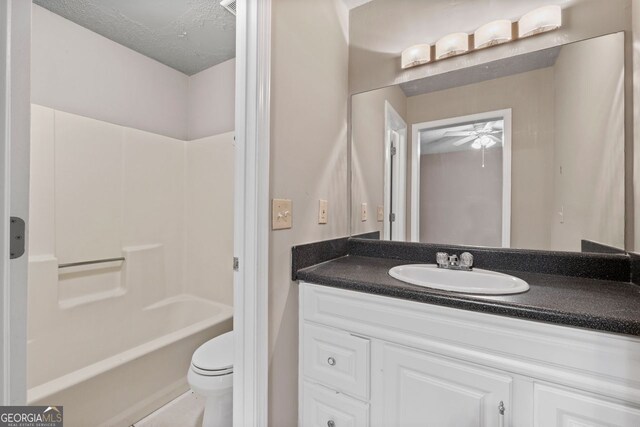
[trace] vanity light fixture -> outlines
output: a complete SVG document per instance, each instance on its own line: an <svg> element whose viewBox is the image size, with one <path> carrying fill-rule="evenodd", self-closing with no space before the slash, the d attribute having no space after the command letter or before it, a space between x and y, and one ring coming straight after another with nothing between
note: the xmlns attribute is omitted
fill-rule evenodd
<svg viewBox="0 0 640 427"><path fill-rule="evenodd" d="M513 39L512 28L512 22L508 20L496 20L480 27L474 34L474 49L480 49L508 42Z"/></svg>
<svg viewBox="0 0 640 427"><path fill-rule="evenodd" d="M469 51L469 35L466 33L453 33L442 38L436 42L436 59L442 59L466 53Z"/></svg>
<svg viewBox="0 0 640 427"><path fill-rule="evenodd" d="M460 32L447 35L436 42L435 47L435 59L431 55L432 46L425 44L416 45L406 49L402 52L401 67L405 69L428 63L434 60L439 60L504 43L531 36L560 28L562 24L562 10L560 5L550 5L535 9L522 16L517 23L507 20L496 20L482 26L473 33L474 46L470 46L470 34ZM517 38L514 29L514 25L517 25Z"/></svg>
<svg viewBox="0 0 640 427"><path fill-rule="evenodd" d="M431 55L431 46L427 44L419 44L405 49L402 53L401 61L401 65L402 69L404 69L427 63L432 60Z"/></svg>
<svg viewBox="0 0 640 427"><path fill-rule="evenodd" d="M560 5L551 5L549 6L544 6L527 13L518 22L518 34L519 38L522 38L531 36L545 32L554 30L562 26L562 13Z"/></svg>

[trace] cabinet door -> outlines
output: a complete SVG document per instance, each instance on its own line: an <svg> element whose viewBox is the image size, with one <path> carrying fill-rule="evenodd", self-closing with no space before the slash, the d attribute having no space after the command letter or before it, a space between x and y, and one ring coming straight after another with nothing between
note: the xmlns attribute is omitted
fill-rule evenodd
<svg viewBox="0 0 640 427"><path fill-rule="evenodd" d="M305 382L303 388L302 427L368 427L369 423L369 405L337 392L318 385Z"/></svg>
<svg viewBox="0 0 640 427"><path fill-rule="evenodd" d="M558 387L540 384L534 384L534 426L539 427L635 427L640 426L640 411L636 408L627 406L622 403L618 403Z"/></svg>
<svg viewBox="0 0 640 427"><path fill-rule="evenodd" d="M424 427L485 427L509 426L512 382L512 376L494 370L421 351L385 343L381 348L382 356L381 366L382 370L378 381L372 382L372 407L383 405L382 419L373 419L374 424L381 426ZM505 406L504 416L500 412L500 402Z"/></svg>

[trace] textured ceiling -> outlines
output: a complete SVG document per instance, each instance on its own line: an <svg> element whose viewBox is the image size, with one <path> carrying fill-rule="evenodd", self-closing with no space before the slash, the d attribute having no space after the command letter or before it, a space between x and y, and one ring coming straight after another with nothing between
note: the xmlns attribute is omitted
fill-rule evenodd
<svg viewBox="0 0 640 427"><path fill-rule="evenodd" d="M32 0L37 4L88 29L184 73L190 75L235 57L235 17L219 5L219 0Z"/></svg>

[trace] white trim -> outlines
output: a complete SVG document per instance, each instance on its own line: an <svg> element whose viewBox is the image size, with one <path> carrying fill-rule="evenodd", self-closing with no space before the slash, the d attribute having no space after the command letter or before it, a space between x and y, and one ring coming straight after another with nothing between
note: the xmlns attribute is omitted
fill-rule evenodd
<svg viewBox="0 0 640 427"><path fill-rule="evenodd" d="M234 276L234 329L235 339L233 415L235 426L266 426L268 421L268 318L269 164L270 90L271 0L243 1L238 2L236 23L237 45L236 72L236 110L234 251L239 260L239 269Z"/></svg>
<svg viewBox="0 0 640 427"><path fill-rule="evenodd" d="M30 120L30 61L31 3L19 0L5 0L0 7L0 42L4 68L0 73L0 161L2 165L2 195L0 245L0 268L2 292L0 298L1 309L2 349L0 357L2 366L0 396L0 404L21 405L26 404L26 352L27 330L27 254L9 261L9 230L10 216L16 216L28 221Z"/></svg>
<svg viewBox="0 0 640 427"><path fill-rule="evenodd" d="M420 242L420 237L419 229L420 219L419 209L420 203L420 158L421 154L420 133L422 129L421 124L412 124L412 139L411 164L411 201L410 210L411 216L410 220L411 226L410 240L413 242Z"/></svg>
<svg viewBox="0 0 640 427"><path fill-rule="evenodd" d="M503 142L503 188L502 192L503 196L502 223L502 246L506 248L511 247L511 200L512 178L512 110L510 109L500 110L504 121Z"/></svg>
<svg viewBox="0 0 640 427"><path fill-rule="evenodd" d="M393 235L393 240L400 241L406 240L406 193L407 133L407 125L404 120L388 101L385 100L385 120L384 153L385 160L384 169L384 193L383 204L384 208L383 235L384 240L390 240L390 235ZM389 216L392 210L391 202L389 203L391 189L390 186L390 163L394 161L394 167L397 171L393 191L396 196L393 202L393 210L396 214L396 220L390 228L389 222ZM393 130L399 134L399 138L396 155L392 160L391 153L391 133Z"/></svg>
<svg viewBox="0 0 640 427"><path fill-rule="evenodd" d="M419 242L420 216L420 156L421 152L420 143L420 132L430 129L470 122L500 118L504 121L503 144L503 175L502 206L502 247L509 248L511 240L510 234L511 228L511 174L512 152L511 142L512 138L512 109L507 109L499 110L426 122L414 124L412 126L412 143L411 206L411 242Z"/></svg>
<svg viewBox="0 0 640 427"><path fill-rule="evenodd" d="M10 10L11 2L1 2L0 7L0 55L7 60L3 62L0 71L0 136L1 140L0 159L2 166L2 197L1 219L3 225L0 229L0 260L0 272L2 284L2 291L0 295L1 311L0 324L2 328L2 350L0 354L0 360L2 367L0 374L0 405L8 405L11 393L9 379L11 372L10 339L9 296L9 272L8 249L7 245L9 233L8 227L9 219L9 177L10 105L10 87L9 74L10 59L9 55L10 27Z"/></svg>

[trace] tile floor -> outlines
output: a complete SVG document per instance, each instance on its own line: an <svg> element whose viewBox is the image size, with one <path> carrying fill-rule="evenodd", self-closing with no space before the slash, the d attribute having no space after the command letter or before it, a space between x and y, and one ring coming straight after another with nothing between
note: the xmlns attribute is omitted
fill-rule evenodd
<svg viewBox="0 0 640 427"><path fill-rule="evenodd" d="M204 411L204 398L200 397L190 390L149 415L136 423L131 427L200 427L202 424L202 419Z"/></svg>

